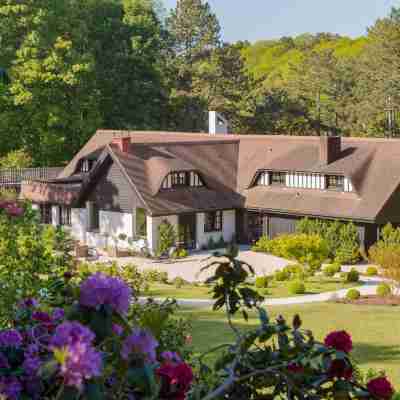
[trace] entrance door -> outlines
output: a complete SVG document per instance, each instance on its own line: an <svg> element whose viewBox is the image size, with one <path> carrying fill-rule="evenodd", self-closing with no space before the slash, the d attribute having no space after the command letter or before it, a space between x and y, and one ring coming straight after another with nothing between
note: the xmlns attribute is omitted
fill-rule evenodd
<svg viewBox="0 0 400 400"><path fill-rule="evenodd" d="M178 243L179 247L183 247L183 248L191 250L196 248L196 214L185 214L179 216L178 221Z"/></svg>
<svg viewBox="0 0 400 400"><path fill-rule="evenodd" d="M264 221L265 219L263 214L262 213L254 212L249 212L248 215L248 240L250 244L252 244L258 241L264 234L265 230L264 225Z"/></svg>

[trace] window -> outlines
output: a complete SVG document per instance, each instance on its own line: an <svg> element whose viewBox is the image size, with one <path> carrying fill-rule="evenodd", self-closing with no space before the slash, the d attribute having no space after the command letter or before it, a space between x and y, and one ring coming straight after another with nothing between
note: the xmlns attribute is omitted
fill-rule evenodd
<svg viewBox="0 0 400 400"><path fill-rule="evenodd" d="M257 180L256 185L259 186L267 186L269 185L269 181L268 172L261 172L258 177Z"/></svg>
<svg viewBox="0 0 400 400"><path fill-rule="evenodd" d="M137 237L141 237L146 238L147 236L147 225L146 214L146 210L142 208L137 208L135 214L135 232Z"/></svg>
<svg viewBox="0 0 400 400"><path fill-rule="evenodd" d="M81 162L80 167L80 172L86 173L90 171L91 170L94 163L94 160L87 159L83 159Z"/></svg>
<svg viewBox="0 0 400 400"><path fill-rule="evenodd" d="M326 186L328 190L339 190L343 191L344 189L344 176L330 175L326 177Z"/></svg>
<svg viewBox="0 0 400 400"><path fill-rule="evenodd" d="M203 181L197 172L191 171L181 171L179 172L174 172L168 175L164 180L162 184L162 189L170 189L175 188L173 189L184 187L200 187L204 186Z"/></svg>
<svg viewBox="0 0 400 400"><path fill-rule="evenodd" d="M51 209L51 205L47 204L40 204L40 219L42 224L51 224L52 222L52 216Z"/></svg>
<svg viewBox="0 0 400 400"><path fill-rule="evenodd" d="M93 202L88 202L87 205L88 225L88 230L91 231L98 231L100 226L99 209L97 205Z"/></svg>
<svg viewBox="0 0 400 400"><path fill-rule="evenodd" d="M59 207L60 219L60 225L65 226L70 226L72 225L71 218L71 207L61 206Z"/></svg>
<svg viewBox="0 0 400 400"><path fill-rule="evenodd" d="M210 212L205 214L205 221L204 232L218 232L222 231L223 221L223 212L221 211L217 211L213 212Z"/></svg>
<svg viewBox="0 0 400 400"><path fill-rule="evenodd" d="M270 173L271 185L273 185L284 186L286 183L286 173L284 172L272 172Z"/></svg>

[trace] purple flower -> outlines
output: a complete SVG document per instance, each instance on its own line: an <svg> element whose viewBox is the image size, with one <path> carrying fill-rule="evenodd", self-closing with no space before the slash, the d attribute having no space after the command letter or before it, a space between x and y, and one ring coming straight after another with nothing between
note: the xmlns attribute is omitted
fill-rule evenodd
<svg viewBox="0 0 400 400"><path fill-rule="evenodd" d="M156 348L158 347L158 343L151 333L146 330L138 328L134 330L132 334L126 338L122 346L121 355L123 359L128 360L130 355L133 353L144 355L147 361L152 362L156 362Z"/></svg>
<svg viewBox="0 0 400 400"><path fill-rule="evenodd" d="M15 400L19 398L20 393L22 390L22 386L18 379L14 377L0 377L0 394L5 395L6 399Z"/></svg>
<svg viewBox="0 0 400 400"><path fill-rule="evenodd" d="M58 321L56 320L60 320L64 319L65 315L65 311L61 308L55 308L52 313L52 319Z"/></svg>
<svg viewBox="0 0 400 400"><path fill-rule="evenodd" d="M0 353L0 369L8 369L10 367L7 357L2 353Z"/></svg>
<svg viewBox="0 0 400 400"><path fill-rule="evenodd" d="M7 329L9 330L4 330L0 332L0 347L17 347L21 346L23 339L21 335L17 330L13 329Z"/></svg>
<svg viewBox="0 0 400 400"><path fill-rule="evenodd" d="M118 336L121 336L123 334L123 330L124 330L122 326L118 324L113 324L112 329L113 333Z"/></svg>
<svg viewBox="0 0 400 400"><path fill-rule="evenodd" d="M101 273L96 273L88 278L81 284L80 291L80 296L79 303L83 306L91 308L97 308L103 305L109 305L116 311L122 314L127 314L131 302L132 292L125 282L118 278L108 276Z"/></svg>
<svg viewBox="0 0 400 400"><path fill-rule="evenodd" d="M34 356L26 355L26 357L24 361L22 366L27 376L35 376L42 364L40 359L38 356Z"/></svg>
<svg viewBox="0 0 400 400"><path fill-rule="evenodd" d="M50 324L52 323L52 319L51 317L48 313L40 311L34 311L32 315L32 319L38 322L40 322L44 324Z"/></svg>
<svg viewBox="0 0 400 400"><path fill-rule="evenodd" d="M162 353L161 352L161 356L162 360L167 362L174 363L181 363L182 361L181 357L175 352L166 351Z"/></svg>
<svg viewBox="0 0 400 400"><path fill-rule="evenodd" d="M64 383L68 386L73 386L80 389L85 379L89 379L93 377L101 375L102 361L101 354L93 347L92 343L96 336L89 329L77 322L65 322L58 326L54 335L51 341L50 347L54 350L58 350L65 355L60 362L60 373L64 379Z"/></svg>
<svg viewBox="0 0 400 400"><path fill-rule="evenodd" d="M33 308L37 308L39 305L38 301L36 299L32 298L28 298L21 300L18 305L21 309Z"/></svg>

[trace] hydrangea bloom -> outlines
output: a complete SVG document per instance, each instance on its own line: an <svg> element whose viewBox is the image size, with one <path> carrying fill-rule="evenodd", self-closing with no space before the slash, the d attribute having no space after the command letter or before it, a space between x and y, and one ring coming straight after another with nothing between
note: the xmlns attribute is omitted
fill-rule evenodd
<svg viewBox="0 0 400 400"><path fill-rule="evenodd" d="M28 298L21 300L18 305L18 306L20 309L37 308L39 305L38 301L36 299L32 298Z"/></svg>
<svg viewBox="0 0 400 400"><path fill-rule="evenodd" d="M156 348L158 347L158 343L151 333L146 330L138 328L134 330L132 334L126 338L122 346L121 355L125 360L128 360L130 355L134 353L145 355L147 361L152 362L156 362Z"/></svg>
<svg viewBox="0 0 400 400"><path fill-rule="evenodd" d="M132 292L128 285L122 280L118 278L108 276L101 273L96 273L88 278L81 284L80 291L80 297L79 301L82 306L93 308L97 308L102 305L109 305L116 311L122 314L127 314L132 297Z"/></svg>
<svg viewBox="0 0 400 400"><path fill-rule="evenodd" d="M92 344L95 336L89 329L77 322L65 322L58 326L54 335L51 341L51 347L55 352L59 351L62 356L60 361L61 365L60 372L64 379L65 385L81 388L84 380L101 375L102 359L100 353L95 350Z"/></svg>
<svg viewBox="0 0 400 400"><path fill-rule="evenodd" d="M334 331L336 332L332 332L326 337L324 342L327 347L330 347L342 352L348 353L352 350L353 346L351 337L347 332L343 331Z"/></svg>
<svg viewBox="0 0 400 400"><path fill-rule="evenodd" d="M23 339L21 335L17 330L13 329L7 329L9 330L4 330L0 332L0 346L3 347L20 347L22 343Z"/></svg>
<svg viewBox="0 0 400 400"><path fill-rule="evenodd" d="M22 386L18 379L14 377L0 377L0 394L6 397L6 399L13 400L17 400L22 390Z"/></svg>
<svg viewBox="0 0 400 400"><path fill-rule="evenodd" d="M51 315L53 320L59 321L60 320L64 319L65 315L65 311L61 308L55 308L52 313Z"/></svg>
<svg viewBox="0 0 400 400"><path fill-rule="evenodd" d="M373 395L378 398L386 400L391 398L394 394L394 390L391 384L386 377L379 377L369 381L367 385L368 391Z"/></svg>

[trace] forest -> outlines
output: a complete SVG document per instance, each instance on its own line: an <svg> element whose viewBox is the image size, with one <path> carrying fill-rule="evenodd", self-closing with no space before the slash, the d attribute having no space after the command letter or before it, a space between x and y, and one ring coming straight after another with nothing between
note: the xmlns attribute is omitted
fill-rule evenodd
<svg viewBox="0 0 400 400"><path fill-rule="evenodd" d="M166 11L158 0L19 0L0 0L0 167L56 166L65 164L97 129L207 131L207 110L214 109L224 114L230 122L230 130L235 133L310 135L332 133L350 136L383 137L398 134L397 113L400 103L400 9L393 8L389 15L376 21L365 36L354 39L328 33L310 34L251 43L246 42L226 43L221 40L221 27L217 17L205 0L178 0L175 10Z"/></svg>

